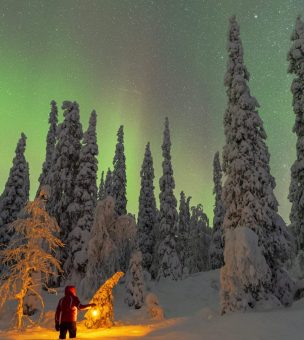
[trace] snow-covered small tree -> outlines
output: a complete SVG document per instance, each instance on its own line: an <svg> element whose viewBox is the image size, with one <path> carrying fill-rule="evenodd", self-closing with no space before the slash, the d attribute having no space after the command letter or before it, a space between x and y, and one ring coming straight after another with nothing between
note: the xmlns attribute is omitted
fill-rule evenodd
<svg viewBox="0 0 304 340"><path fill-rule="evenodd" d="M138 223L137 222L138 230L138 241L139 249L141 250L143 259L142 265L145 270L149 271L152 263L155 244L154 229L156 222L157 215L156 210L156 204L154 192L154 186L153 182L154 178L154 174L153 161L150 149L150 142L146 146L144 158L141 169L140 173L141 179L141 186L139 198Z"/></svg>
<svg viewBox="0 0 304 340"><path fill-rule="evenodd" d="M105 193L105 197L109 196L113 196L112 191L112 171L108 168L105 181L104 189Z"/></svg>
<svg viewBox="0 0 304 340"><path fill-rule="evenodd" d="M57 137L56 136L57 131L58 115L58 111L56 103L53 99L51 102L51 110L49 114L49 130L48 130L46 142L47 142L46 149L46 157L42 167L42 172L39 178L39 188L45 185L49 185L49 179L48 177L52 164ZM40 190L38 188L37 194L38 195Z"/></svg>
<svg viewBox="0 0 304 340"><path fill-rule="evenodd" d="M0 197L0 249L8 244L15 230L7 227L10 223L17 219L19 213L29 199L29 188L30 184L29 179L29 166L24 154L26 146L26 136L22 133L16 148L12 166L3 192Z"/></svg>
<svg viewBox="0 0 304 340"><path fill-rule="evenodd" d="M166 278L170 278L176 280L180 279L182 275L182 270L180 260L177 254L176 247L176 238L178 219L178 214L176 209L177 203L174 193L175 183L173 175L173 171L171 161L171 144L168 117L165 120L165 125L162 148L163 161L162 164L163 174L159 181L160 188L160 192L159 196L160 200L160 212L158 232L159 232L159 242L157 246L157 255L158 270L157 279Z"/></svg>
<svg viewBox="0 0 304 340"><path fill-rule="evenodd" d="M96 304L96 308L95 306L94 309L90 309L85 315L85 326L90 329L105 328L111 328L114 324L114 318L113 289L120 279L124 274L123 272L116 272L113 276L107 279L94 295L90 302Z"/></svg>
<svg viewBox="0 0 304 340"><path fill-rule="evenodd" d="M104 175L104 171L102 171L101 175L100 184L98 190L97 198L98 200L102 200L106 197L105 194L105 184Z"/></svg>
<svg viewBox="0 0 304 340"><path fill-rule="evenodd" d="M214 157L213 164L213 176L214 186L213 193L215 196L214 216L213 221L212 237L209 251L210 263L211 268L214 269L220 268L223 266L224 262L223 252L224 244L223 230L224 208L221 196L222 194L222 171L219 158L219 152L216 152Z"/></svg>
<svg viewBox="0 0 304 340"><path fill-rule="evenodd" d="M74 198L68 209L73 212L73 220L72 229L68 236L67 240L70 248L70 252L64 266L65 273L69 275L72 282L77 282L84 276L87 262L87 244L89 237L91 227L93 222L95 209L97 200L97 187L96 182L97 178L98 160L97 161L98 149L96 131L96 112L93 110L90 117L89 126L83 137L83 144L80 152L78 172L75 181Z"/></svg>
<svg viewBox="0 0 304 340"><path fill-rule="evenodd" d="M293 109L295 116L295 122L293 130L297 137L296 149L297 157L292 166L291 171L291 180L288 197L291 203L291 210L290 215L291 227L295 237L297 249L298 252L304 250L304 67L304 23L299 16L296 21L295 28L292 34L291 39L293 43L289 51L288 56L289 65L288 72L295 76L292 83L291 90L293 97Z"/></svg>
<svg viewBox="0 0 304 340"><path fill-rule="evenodd" d="M160 305L159 301L157 297L154 293L150 292L146 294L145 303L147 313L153 320L162 321L164 318L164 311L162 307Z"/></svg>
<svg viewBox="0 0 304 340"><path fill-rule="evenodd" d="M126 292L125 301L129 307L134 307L135 309L139 309L144 305L145 286L143 270L142 265L142 253L137 250L132 253L130 261L128 270L126 276Z"/></svg>
<svg viewBox="0 0 304 340"><path fill-rule="evenodd" d="M227 47L229 56L225 78L225 85L227 89L228 103L224 118L224 126L226 141L223 153L223 169L226 176L222 196L225 209L225 214L223 226L225 233L225 243L228 231L233 230L230 244L228 249L236 249L237 245L232 245L241 237L246 238L246 252L235 251L234 265L230 265L229 252L225 250L224 260L225 264L221 270L221 304L223 313L230 311L243 310L253 307L261 300L276 300L286 304L292 300L292 282L282 267L284 262L289 256L290 246L287 229L283 220L278 214L278 204L274 195L275 181L270 172L269 161L270 157L266 143L266 135L262 121L257 110L258 105L257 101L250 93L248 84L249 74L244 64L242 43L240 37L239 26L235 17L231 17L229 26ZM250 278L243 278L247 274L242 272L244 263L250 267ZM250 254L259 254L259 262L252 263ZM259 266L264 263L262 273ZM247 229L253 231L248 233Z"/></svg>
<svg viewBox="0 0 304 340"><path fill-rule="evenodd" d="M115 200L115 209L118 215L124 215L127 213L126 204L127 206L126 189L127 182L126 173L126 160L124 150L124 133L123 126L120 127L117 133L117 141L115 153L113 161L112 184L112 195Z"/></svg>
<svg viewBox="0 0 304 340"><path fill-rule="evenodd" d="M23 217L16 220L9 226L14 235L6 249L0 251L0 255L1 263L5 264L5 269L0 279L0 309L4 307L5 303L9 300L17 300L16 319L16 327L20 329L23 325L26 309L25 303L27 295L30 293L37 297L41 304L41 317L43 312L44 303L40 293L42 283L47 288L46 284L51 276L61 270L59 262L52 255L57 248L63 246L62 242L54 235L59 232L59 228L55 219L50 217L45 209L45 202L46 192L42 188L39 196L32 202L28 202L24 209Z"/></svg>
<svg viewBox="0 0 304 340"><path fill-rule="evenodd" d="M82 127L80 122L79 107L76 102L64 101L62 106L64 118L63 122L58 127L58 141L56 145L49 178L50 178L51 196L48 205L48 210L56 219L61 228L60 235L61 240L67 245L58 255L63 266L71 250L68 244L68 236L75 222L75 211L74 207L75 197L75 186L79 165L79 158L81 147L81 140L83 136Z"/></svg>

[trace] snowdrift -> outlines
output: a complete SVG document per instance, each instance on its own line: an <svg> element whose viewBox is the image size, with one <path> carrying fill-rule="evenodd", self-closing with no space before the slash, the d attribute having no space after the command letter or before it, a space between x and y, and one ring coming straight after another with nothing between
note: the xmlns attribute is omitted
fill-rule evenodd
<svg viewBox="0 0 304 340"><path fill-rule="evenodd" d="M295 302L292 307L287 308L267 309L267 306L260 306L260 311L228 314L220 317L219 308L219 270L195 274L182 281L173 282L169 280L164 280L157 283L153 282L148 285L149 290L157 295L161 306L164 310L165 319L160 321L151 320L144 308L139 310L131 309L124 303L125 294L124 285L120 285L114 290L115 300L115 326L109 329L95 330L87 330L83 324L79 321L77 339L137 339L141 337L147 339L184 340L223 340L287 340L299 340L303 338L304 330L303 316L304 312L304 299ZM0 340L17 339L58 339L58 333L53 330L54 324L53 317L57 302L62 293L60 289L58 296L50 295L46 297L47 310L43 325L29 329L22 333L14 331L4 331L8 321L4 315L0 316ZM81 312L79 319L84 318Z"/></svg>

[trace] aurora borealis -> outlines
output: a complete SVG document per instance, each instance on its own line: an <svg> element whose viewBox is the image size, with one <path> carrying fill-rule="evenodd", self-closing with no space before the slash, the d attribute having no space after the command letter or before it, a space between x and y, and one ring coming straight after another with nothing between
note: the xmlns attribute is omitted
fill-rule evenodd
<svg viewBox="0 0 304 340"><path fill-rule="evenodd" d="M165 0L116 0L84 1L70 0L34 1L0 0L0 156L0 187L2 191L9 172L17 141L22 131L28 136L26 156L30 166L31 184L31 197L35 194L45 154L45 142L48 126L49 103L53 98L60 107L63 100L75 100L79 103L83 128L87 128L90 113L94 108L98 115L99 173L112 166L117 130L122 123L125 127L125 143L127 163L127 177L128 211L137 212L140 179L139 174L146 143L150 140L156 176L155 181L156 195L159 189L158 180L161 174L161 148L164 118L169 116L172 145L172 159L176 184L175 194L178 200L181 189L193 197L192 204L202 203L211 220L214 200L212 193L212 158L217 150L222 151L224 136L222 123L226 102L223 80L226 67L226 35L229 17L235 13L240 24L247 68L251 74L250 86L251 92L258 100L261 106L259 111L268 135L267 143L271 154L271 171L277 182L276 194L282 215L287 221L290 207L287 198L290 179L290 167L295 158L295 137L292 131L294 117L290 90L291 76L287 75L286 55L291 44L289 39L297 15L303 14L303 0L220 0Z"/></svg>

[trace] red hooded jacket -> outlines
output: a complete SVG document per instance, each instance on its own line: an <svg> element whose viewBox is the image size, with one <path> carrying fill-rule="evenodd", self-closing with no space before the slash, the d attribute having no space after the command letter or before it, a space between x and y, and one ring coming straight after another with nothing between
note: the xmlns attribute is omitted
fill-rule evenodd
<svg viewBox="0 0 304 340"><path fill-rule="evenodd" d="M65 296L59 300L56 311L55 316L55 322L60 324L63 322L70 322L77 321L77 313L78 309L81 310L87 309L91 305L83 305L81 304L79 299L76 295L76 290L74 286L66 286L65 291Z"/></svg>

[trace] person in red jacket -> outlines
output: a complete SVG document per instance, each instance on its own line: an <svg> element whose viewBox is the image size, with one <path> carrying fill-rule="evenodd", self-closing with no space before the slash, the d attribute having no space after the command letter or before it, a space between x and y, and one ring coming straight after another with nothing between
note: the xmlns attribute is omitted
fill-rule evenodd
<svg viewBox="0 0 304 340"><path fill-rule="evenodd" d="M95 304L91 304L83 305L81 304L79 299L76 294L76 290L74 286L66 286L65 291L65 296L59 300L56 311L55 316L55 329L60 332L59 339L66 339L67 330L69 333L69 338L76 338L76 334L77 328L76 329L77 314L78 310L85 310L96 306Z"/></svg>

